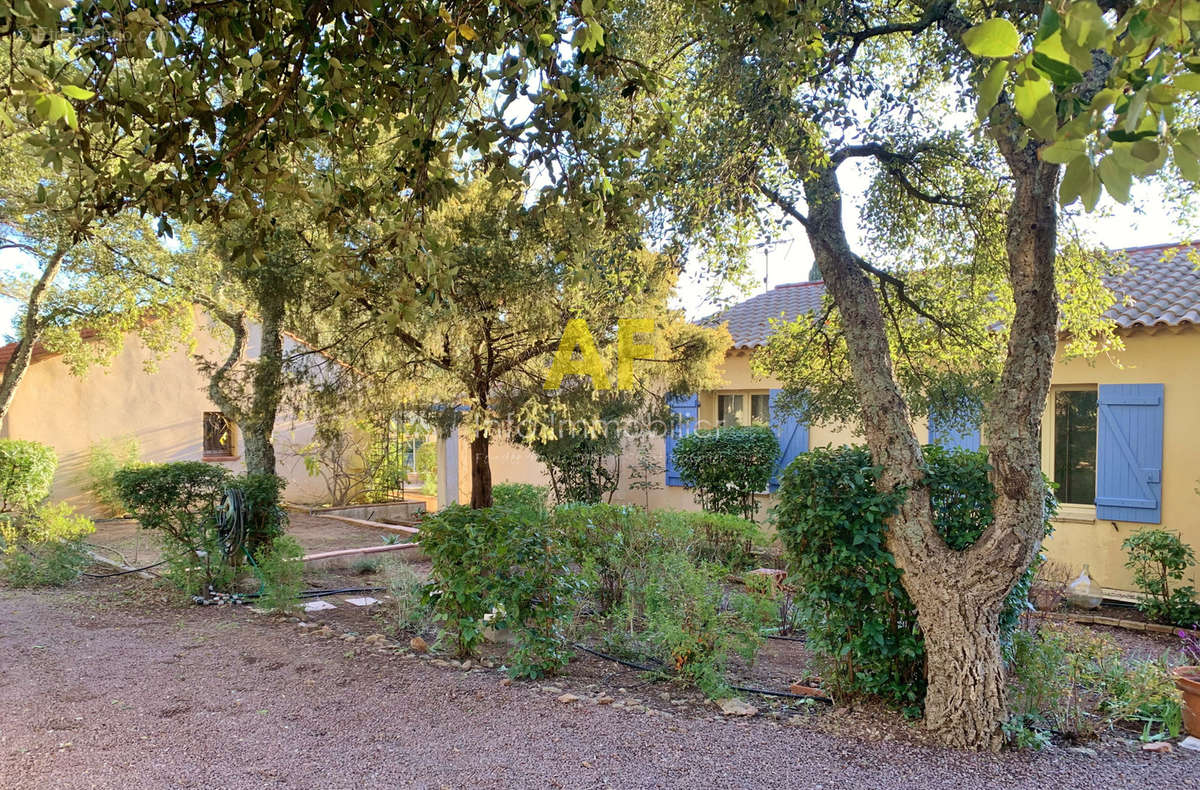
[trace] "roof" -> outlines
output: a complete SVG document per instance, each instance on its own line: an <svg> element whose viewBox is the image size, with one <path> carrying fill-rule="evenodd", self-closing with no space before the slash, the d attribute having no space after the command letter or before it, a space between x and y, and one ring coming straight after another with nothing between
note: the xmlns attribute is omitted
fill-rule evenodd
<svg viewBox="0 0 1200 790"><path fill-rule="evenodd" d="M735 349L753 348L764 344L771 333L771 319L778 319L789 323L801 315L814 312L820 308L826 290L822 281L783 284L732 306L700 322L709 325L727 324Z"/></svg>
<svg viewBox="0 0 1200 790"><path fill-rule="evenodd" d="M1116 303L1104 315L1122 328L1200 326L1200 241L1127 248L1114 254L1125 256L1130 269L1106 283L1118 298ZM749 349L764 345L771 332L771 319L789 322L801 315L815 312L820 308L825 291L824 282L817 281L782 284L701 320L706 326L727 323L734 349Z"/></svg>
<svg viewBox="0 0 1200 790"><path fill-rule="evenodd" d="M1177 327L1183 325L1200 325L1200 272L1196 269L1200 261L1200 240L1178 244L1167 244L1130 248L1119 252L1124 254L1129 265L1129 271L1105 284L1118 296L1117 303L1105 313L1105 317L1114 321L1118 326L1128 329L1139 327Z"/></svg>

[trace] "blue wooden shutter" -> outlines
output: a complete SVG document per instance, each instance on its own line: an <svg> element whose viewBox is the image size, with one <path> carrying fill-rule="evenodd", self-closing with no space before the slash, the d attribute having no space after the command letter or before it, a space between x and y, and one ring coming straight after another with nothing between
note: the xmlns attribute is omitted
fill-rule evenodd
<svg viewBox="0 0 1200 790"><path fill-rule="evenodd" d="M981 445L981 432L978 426L964 431L955 427L953 421L935 413L931 413L929 417L929 443L938 445L948 449L960 449L974 451L979 450Z"/></svg>
<svg viewBox="0 0 1200 790"><path fill-rule="evenodd" d="M809 433L807 423L792 414L783 414L782 409L777 407L777 402L783 390L773 389L769 393L769 402L768 411L772 429L779 443L781 453L773 476L769 485L769 491L774 492L778 489L783 470L799 455L809 450Z"/></svg>
<svg viewBox="0 0 1200 790"><path fill-rule="evenodd" d="M668 397L668 404L672 411L682 418L682 422L670 429L665 436L665 477L667 486L684 486L675 466L673 456L674 447L677 440L696 431L698 421L699 401L698 393L689 395Z"/></svg>
<svg viewBox="0 0 1200 790"><path fill-rule="evenodd" d="M1098 518L1139 523L1161 523L1161 474L1163 447L1164 386L1160 384L1130 384L1126 385L1101 385L1098 389L1097 447L1097 493L1095 501Z"/></svg>

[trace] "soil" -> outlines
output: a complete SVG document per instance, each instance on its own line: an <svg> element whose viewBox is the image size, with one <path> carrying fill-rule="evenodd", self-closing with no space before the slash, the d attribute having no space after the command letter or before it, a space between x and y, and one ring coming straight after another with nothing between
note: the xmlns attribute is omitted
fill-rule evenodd
<svg viewBox="0 0 1200 790"><path fill-rule="evenodd" d="M1149 754L1121 735L1109 735L1086 754L1058 749L993 756L947 751L926 742L918 726L879 709L790 705L772 710L760 697L746 696L763 714L747 719L722 716L715 706L670 683L648 683L640 673L589 656L573 663L565 676L541 683L506 683L498 669L473 664L468 672L440 657L423 659L397 648L365 646L364 635L381 627L375 615L348 605L303 622L256 614L245 607L198 607L181 604L154 581L123 578L86 581L67 592L0 591L0 788L139 788L742 787L998 788L1196 786L1200 755L1177 749L1171 754ZM751 678L763 684L784 682L803 658L803 643L772 641ZM614 704L596 704L601 692L616 697ZM558 701L567 692L579 700Z"/></svg>

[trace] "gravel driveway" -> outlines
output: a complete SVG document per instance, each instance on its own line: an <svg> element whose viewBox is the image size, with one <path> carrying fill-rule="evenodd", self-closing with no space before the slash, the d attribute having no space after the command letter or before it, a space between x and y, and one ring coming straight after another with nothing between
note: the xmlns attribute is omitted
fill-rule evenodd
<svg viewBox="0 0 1200 790"><path fill-rule="evenodd" d="M870 741L762 720L667 719L578 703L564 704L526 684L503 687L494 671L461 672L403 658L372 654L343 641L309 638L298 628L248 612L123 602L112 592L36 593L0 591L0 788L88 788L464 788L497 787L897 788L1200 787L1200 757L1182 752L1162 756L1135 752L1118 743L1103 747L1095 757L1056 751L996 756L957 753L894 740Z"/></svg>

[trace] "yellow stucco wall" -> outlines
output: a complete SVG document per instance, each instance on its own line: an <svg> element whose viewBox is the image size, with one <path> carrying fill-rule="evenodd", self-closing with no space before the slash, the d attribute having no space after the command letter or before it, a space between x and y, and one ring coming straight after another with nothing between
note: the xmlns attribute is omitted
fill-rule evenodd
<svg viewBox="0 0 1200 790"><path fill-rule="evenodd" d="M135 436L144 461L157 462L202 459L202 413L217 410L206 395L207 379L199 372L188 348L178 348L158 362L155 374L144 370L152 355L136 336L130 336L110 367L91 367L83 376L73 376L60 357L44 358L32 364L18 389L0 432L4 437L38 441L53 446L60 460L50 498L68 502L87 515L99 515L87 491L84 473L91 445L106 440ZM323 502L328 496L322 479L308 475L298 449L312 440L312 425L282 413L277 421L275 439L279 474L289 481L286 496L291 502ZM196 320L196 352L211 360L225 357L225 339L210 332L208 319L201 314ZM257 326L251 329L248 352L255 355L258 344ZM245 471L242 459L221 463L235 472ZM241 435L235 437L235 450L240 453Z"/></svg>
<svg viewBox="0 0 1200 790"><path fill-rule="evenodd" d="M1164 426L1162 480L1162 527L1179 533L1184 541L1200 550L1200 496L1195 492L1200 481L1200 330L1190 328L1181 330L1138 330L1124 336L1125 349L1108 359L1056 361L1051 388L1089 387L1104 384L1160 383L1164 385ZM1066 505L1046 546L1049 559L1068 566L1075 576L1086 562L1093 577L1105 587L1127 590L1134 588L1120 544L1138 529L1157 526L1124 522L1096 521L1094 507ZM1052 396L1043 417L1043 470L1050 475L1053 455L1051 440L1053 433Z"/></svg>

